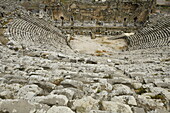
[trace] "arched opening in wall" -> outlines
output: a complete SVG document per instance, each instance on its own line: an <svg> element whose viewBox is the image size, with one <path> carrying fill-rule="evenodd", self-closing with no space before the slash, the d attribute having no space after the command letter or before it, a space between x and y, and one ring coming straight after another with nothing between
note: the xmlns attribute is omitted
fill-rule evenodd
<svg viewBox="0 0 170 113"><path fill-rule="evenodd" d="M21 15L19 14L16 15L19 17L21 17Z"/></svg>
<svg viewBox="0 0 170 113"><path fill-rule="evenodd" d="M74 26L74 19L72 15L70 18L71 22L71 26Z"/></svg>
<svg viewBox="0 0 170 113"><path fill-rule="evenodd" d="M134 22L137 22L137 19L139 18L135 17L134 20Z"/></svg>
<svg viewBox="0 0 170 113"><path fill-rule="evenodd" d="M59 18L62 20L61 25L62 27L64 24L64 17L62 16Z"/></svg>
<svg viewBox="0 0 170 113"><path fill-rule="evenodd" d="M44 10L46 13L47 9L47 6L45 6Z"/></svg>
<svg viewBox="0 0 170 113"><path fill-rule="evenodd" d="M124 18L123 26L127 26L127 18Z"/></svg>
<svg viewBox="0 0 170 113"><path fill-rule="evenodd" d="M6 9L6 7L5 6L1 6L2 9Z"/></svg>
<svg viewBox="0 0 170 113"><path fill-rule="evenodd" d="M0 13L0 17L4 17L4 14L2 13Z"/></svg>
<svg viewBox="0 0 170 113"><path fill-rule="evenodd" d="M72 15L70 19L72 21L74 21L74 19Z"/></svg>
<svg viewBox="0 0 170 113"><path fill-rule="evenodd" d="M64 17L62 16L59 17L61 18L59 19L64 20Z"/></svg>
<svg viewBox="0 0 170 113"><path fill-rule="evenodd" d="M128 21L127 20L127 18L124 18L124 22Z"/></svg>
<svg viewBox="0 0 170 113"><path fill-rule="evenodd" d="M131 4L134 8L135 11L139 6L138 4Z"/></svg>
<svg viewBox="0 0 170 113"><path fill-rule="evenodd" d="M104 34L107 35L108 35L108 31L105 31Z"/></svg>

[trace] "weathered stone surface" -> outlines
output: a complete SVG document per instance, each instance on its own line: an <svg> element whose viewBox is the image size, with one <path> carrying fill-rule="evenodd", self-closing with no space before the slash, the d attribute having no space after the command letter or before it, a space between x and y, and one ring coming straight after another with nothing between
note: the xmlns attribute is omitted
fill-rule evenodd
<svg viewBox="0 0 170 113"><path fill-rule="evenodd" d="M111 101L118 102L130 105L137 105L136 99L132 96L126 95L128 96L124 95L126 96L113 96L115 97L111 98Z"/></svg>
<svg viewBox="0 0 170 113"><path fill-rule="evenodd" d="M70 88L71 90L75 92L73 98L74 99L79 99L83 97L84 96L84 92L81 90L74 88Z"/></svg>
<svg viewBox="0 0 170 113"><path fill-rule="evenodd" d="M54 90L50 93L52 94L65 95L69 100L73 99L73 97L75 93L74 91L68 88L63 88L65 89L58 90Z"/></svg>
<svg viewBox="0 0 170 113"><path fill-rule="evenodd" d="M132 84L134 88L134 89L138 89L142 87L142 83L133 83L132 81Z"/></svg>
<svg viewBox="0 0 170 113"><path fill-rule="evenodd" d="M130 107L130 106L127 105L122 103L109 101L103 101L102 104L102 109L106 111L110 111L114 113L119 113L117 112L122 113L133 113Z"/></svg>
<svg viewBox="0 0 170 113"><path fill-rule="evenodd" d="M108 92L104 90L102 91L98 90L98 92L93 95L94 94L90 95L94 97L93 98L101 100L108 100L108 97L109 93Z"/></svg>
<svg viewBox="0 0 170 113"><path fill-rule="evenodd" d="M49 105L53 105L66 106L68 102L68 98L66 96L62 95L50 95L46 96L40 96L32 98L32 101L40 103Z"/></svg>
<svg viewBox="0 0 170 113"><path fill-rule="evenodd" d="M170 92L166 89L159 87L152 87L154 88L150 88L151 92L155 93L156 94L163 94L169 101L170 99Z"/></svg>
<svg viewBox="0 0 170 113"><path fill-rule="evenodd" d="M162 109L156 109L155 112L158 113L168 113L170 112Z"/></svg>
<svg viewBox="0 0 170 113"><path fill-rule="evenodd" d="M115 113L117 112L108 111L96 110L92 110L88 113Z"/></svg>
<svg viewBox="0 0 170 113"><path fill-rule="evenodd" d="M16 75L5 75L4 78L8 80L14 79L25 80L26 78L22 76Z"/></svg>
<svg viewBox="0 0 170 113"><path fill-rule="evenodd" d="M144 109L143 108L133 107L133 112L136 113L145 113Z"/></svg>
<svg viewBox="0 0 170 113"><path fill-rule="evenodd" d="M47 112L50 108L51 107L45 104L35 103L36 109L36 113L47 113Z"/></svg>
<svg viewBox="0 0 170 113"><path fill-rule="evenodd" d="M1 84L0 83L1 88L0 86L0 98L5 99L13 99L18 98L16 96L18 91L20 88L21 86L22 88L22 85L17 83L11 84L13 85L9 84L3 84L5 83Z"/></svg>
<svg viewBox="0 0 170 113"><path fill-rule="evenodd" d="M128 95L133 94L133 92L128 86L120 84L115 84L117 85L113 85L113 89L110 95L112 96L121 95Z"/></svg>
<svg viewBox="0 0 170 113"><path fill-rule="evenodd" d="M41 88L34 84L35 85L27 85L22 87L18 92L17 97L20 98L29 99L30 100L35 96L39 94L42 94L43 92L43 90Z"/></svg>
<svg viewBox="0 0 170 113"><path fill-rule="evenodd" d="M112 85L109 83L105 81L104 83L94 83L89 86L91 87L87 89L92 92L97 93L101 92L103 90L112 91ZM99 79L99 82L101 82L101 79Z"/></svg>
<svg viewBox="0 0 170 113"><path fill-rule="evenodd" d="M31 81L28 83L33 84L39 85L37 86L44 90L50 93L51 91L55 89L56 85L50 82L34 81Z"/></svg>
<svg viewBox="0 0 170 113"><path fill-rule="evenodd" d="M53 113L57 112L62 113L75 113L73 112L82 113L132 113L132 111L135 113L162 113L170 111L170 79L169 75L170 69L170 60L169 56L170 50L170 46L146 49L141 49L149 46L155 43L158 44L169 43L169 37L164 40L163 36L169 36L169 19L166 15L167 21L153 23L157 24L135 33L133 37L129 36L126 38L135 45L133 49L139 49L141 50L130 51L131 48L128 47L129 51L118 51L121 50L125 50L126 47L116 47L122 42L125 42L125 46L126 46L126 39L110 40L116 37L113 34L119 35L120 31L100 31L113 36L99 36L100 38L96 35L96 39L88 41L89 36L82 36L78 35L70 37L70 41L75 41L80 40L84 41L85 46L79 43L78 44L82 51L66 48L68 47L65 42L65 37L57 37L57 27L51 26L53 22L52 20L50 25L43 19L37 19L36 16L32 17L32 13L26 11L24 8L20 10L21 7L13 8L18 10L8 12L11 5L7 3L15 0L0 0L0 20L0 24L7 21L11 22L5 26L0 25L0 38L4 31L10 41L5 45L0 44L0 112L19 113ZM125 9L131 5L135 7L140 4L133 3L132 5L129 1L119 1L121 2L128 2ZM101 27L109 26L120 23L102 23ZM100 0L101 7L102 11L105 11L104 2ZM69 24L66 20L70 18L64 17L64 27ZM90 51L94 50L88 54L84 54L84 51ZM75 26L80 26L79 22L75 22ZM74 30L62 31L63 32L74 32ZM134 22L128 23L130 28L133 23ZM155 13L149 17L151 17L159 14ZM99 40L99 46L96 46L96 42L98 43ZM25 18L26 14L30 18ZM87 26L91 23L86 22ZM156 32L151 33L152 29ZM29 1L30 3L34 3L34 1ZM93 30L98 32L99 29ZM159 17L158 21L162 21ZM154 36L156 40L152 40ZM3 5L9 8L4 8ZM123 19L127 21L129 19ZM89 31L83 31L83 33ZM55 42L61 39L59 42ZM17 42L13 42L14 39ZM59 34L62 35L61 31Z"/></svg>
<svg viewBox="0 0 170 113"><path fill-rule="evenodd" d="M29 82L26 80L24 80L20 79L22 80L18 79L12 79L7 82L7 83L12 84L14 83L25 84Z"/></svg>
<svg viewBox="0 0 170 113"><path fill-rule="evenodd" d="M77 113L87 113L91 111L92 110L98 110L99 108L98 109L98 104L99 100L96 100L89 96L87 97L83 97L82 99L76 100L73 102L73 104L72 108L75 110L76 110Z"/></svg>
<svg viewBox="0 0 170 113"><path fill-rule="evenodd" d="M36 110L36 106L35 105L28 102L24 100L1 100L0 103L0 111L4 112L13 113L34 113Z"/></svg>
<svg viewBox="0 0 170 113"><path fill-rule="evenodd" d="M39 75L31 75L29 78L30 81L49 81L49 78L48 77L44 77Z"/></svg>
<svg viewBox="0 0 170 113"><path fill-rule="evenodd" d="M67 79L63 81L62 80L61 85L63 85L76 88L81 88L83 85L83 83L79 81Z"/></svg>
<svg viewBox="0 0 170 113"><path fill-rule="evenodd" d="M0 78L0 84L7 83L7 80L4 78Z"/></svg>
<svg viewBox="0 0 170 113"><path fill-rule="evenodd" d="M147 75L145 74L147 73L139 72L131 72L130 75L132 78L136 78L134 79L141 83L143 83L143 76Z"/></svg>
<svg viewBox="0 0 170 113"><path fill-rule="evenodd" d="M138 95L138 101L140 104L150 108L157 108L164 109L164 104L161 99L151 99L151 97L147 96Z"/></svg>
<svg viewBox="0 0 170 113"><path fill-rule="evenodd" d="M53 106L46 112L49 113L76 113L74 112L69 108L64 106Z"/></svg>
<svg viewBox="0 0 170 113"><path fill-rule="evenodd" d="M9 99L13 98L13 93L12 95L13 92L9 90L4 91L0 92L0 98L7 99Z"/></svg>
<svg viewBox="0 0 170 113"><path fill-rule="evenodd" d="M158 79L155 79L153 83L158 87L166 88L170 89L170 82L168 78L163 78L165 79L160 78L156 78Z"/></svg>
<svg viewBox="0 0 170 113"><path fill-rule="evenodd" d="M121 75L124 77L117 76L119 77L114 77L113 75L113 78L109 80L110 83L115 84L131 84L135 82L134 80L128 78L128 77Z"/></svg>

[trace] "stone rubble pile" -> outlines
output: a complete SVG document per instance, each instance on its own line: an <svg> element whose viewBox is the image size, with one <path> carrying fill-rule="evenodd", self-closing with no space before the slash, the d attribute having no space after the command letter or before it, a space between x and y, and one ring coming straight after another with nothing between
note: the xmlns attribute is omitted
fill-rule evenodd
<svg viewBox="0 0 170 113"><path fill-rule="evenodd" d="M168 15L167 17L163 17L158 19L159 20L155 20L155 25L153 22L152 25L145 27L138 31L135 35L128 37L129 46L129 50L143 49L148 48L160 47L165 46L169 46L170 44L170 18Z"/></svg>
<svg viewBox="0 0 170 113"><path fill-rule="evenodd" d="M136 48L139 43L139 50L119 52L116 52L109 56L97 56L75 53L68 47L65 38L60 30L47 23L43 20L32 17L29 18L25 15L18 15L6 26L7 28L5 35L10 39L5 45L0 43L0 113L170 113L170 46L166 45L169 39L169 27L165 28L170 24L163 24L165 25L162 30L155 28L153 28L161 31L150 35L150 29L141 31L141 33L148 33L143 37L147 37L147 40L143 40L141 35L135 35L137 38L128 37L131 42L132 46ZM157 35L165 37L162 40L166 39L163 44L167 46L143 50L142 48L153 46L152 45L149 40L153 39L158 42ZM6 0L1 0L0 3L2 4L6 3ZM151 46L146 46L143 41Z"/></svg>
<svg viewBox="0 0 170 113"><path fill-rule="evenodd" d="M0 85L0 112L3 113L9 112L10 113L58 113L127 113L168 113L170 110L169 104L170 100L170 78L169 73L170 65L170 48L166 47L162 48L162 51L157 49L139 50L134 51L118 52L114 56L106 57L105 56L101 57L79 54L67 53L69 54L60 53L39 48L35 46L35 50L28 50L31 48L19 48L21 45L12 44L10 42L6 45L0 45ZM19 49L12 49L17 47Z"/></svg>

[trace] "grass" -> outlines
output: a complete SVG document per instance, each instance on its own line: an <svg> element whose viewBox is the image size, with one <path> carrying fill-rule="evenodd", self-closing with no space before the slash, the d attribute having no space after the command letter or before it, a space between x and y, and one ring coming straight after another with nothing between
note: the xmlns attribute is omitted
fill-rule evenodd
<svg viewBox="0 0 170 113"><path fill-rule="evenodd" d="M56 85L60 85L60 84L64 79L63 78L59 78L59 79L54 80L52 83Z"/></svg>
<svg viewBox="0 0 170 113"><path fill-rule="evenodd" d="M164 96L160 94L158 94L154 96L150 96L152 100L153 99L159 99L164 103L166 103L166 100Z"/></svg>
<svg viewBox="0 0 170 113"><path fill-rule="evenodd" d="M10 22L7 21L2 23L3 26L8 24Z"/></svg>
<svg viewBox="0 0 170 113"><path fill-rule="evenodd" d="M101 53L97 53L97 54L94 55L96 56L103 56L105 54Z"/></svg>
<svg viewBox="0 0 170 113"><path fill-rule="evenodd" d="M108 51L104 50L96 50L96 53L106 53Z"/></svg>
<svg viewBox="0 0 170 113"><path fill-rule="evenodd" d="M165 62L166 62L170 61L170 58L165 58L167 59L163 59L160 61Z"/></svg>
<svg viewBox="0 0 170 113"><path fill-rule="evenodd" d="M75 40L75 38L71 37L70 40L71 42L71 40Z"/></svg>
<svg viewBox="0 0 170 113"><path fill-rule="evenodd" d="M96 53L103 53L103 51L97 50L96 49Z"/></svg>
<svg viewBox="0 0 170 113"><path fill-rule="evenodd" d="M154 76L158 76L158 73L153 73L155 74L151 74Z"/></svg>
<svg viewBox="0 0 170 113"><path fill-rule="evenodd" d="M104 50L96 50L95 53L96 53L95 56L103 56L104 54L104 53L108 52Z"/></svg>
<svg viewBox="0 0 170 113"><path fill-rule="evenodd" d="M113 55L112 54L108 52L110 51L102 50L97 50L96 49L95 54L92 54L90 55L97 56L109 55Z"/></svg>
<svg viewBox="0 0 170 113"><path fill-rule="evenodd" d="M97 93L100 93L102 91L99 89L98 88Z"/></svg>
<svg viewBox="0 0 170 113"><path fill-rule="evenodd" d="M112 79L112 75L106 75L108 76L104 76L103 78L108 79Z"/></svg>
<svg viewBox="0 0 170 113"><path fill-rule="evenodd" d="M164 100L165 98L163 95L159 94L158 95L152 96L150 97L153 99L159 99Z"/></svg>
<svg viewBox="0 0 170 113"><path fill-rule="evenodd" d="M137 89L135 91L136 93L141 95L142 94L147 92L146 89L142 88Z"/></svg>
<svg viewBox="0 0 170 113"><path fill-rule="evenodd" d="M124 47L119 47L120 50L123 50L127 48L127 46L122 46Z"/></svg>
<svg viewBox="0 0 170 113"><path fill-rule="evenodd" d="M109 42L104 41L104 42L101 43L103 44L111 44L113 43Z"/></svg>

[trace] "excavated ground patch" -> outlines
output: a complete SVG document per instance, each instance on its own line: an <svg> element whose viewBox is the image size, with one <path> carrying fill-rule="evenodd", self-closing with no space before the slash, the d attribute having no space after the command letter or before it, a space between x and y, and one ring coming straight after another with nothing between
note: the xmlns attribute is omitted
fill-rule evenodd
<svg viewBox="0 0 170 113"><path fill-rule="evenodd" d="M92 38L89 36L76 35L76 36L71 37L70 45L71 45L74 50L79 52L82 53L90 54L98 56L106 55L110 55L116 51L122 51L127 49L127 44L125 40L126 39L118 39L114 40L110 40L108 39L112 37L106 36L99 36L94 39L90 39Z"/></svg>

